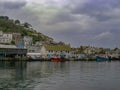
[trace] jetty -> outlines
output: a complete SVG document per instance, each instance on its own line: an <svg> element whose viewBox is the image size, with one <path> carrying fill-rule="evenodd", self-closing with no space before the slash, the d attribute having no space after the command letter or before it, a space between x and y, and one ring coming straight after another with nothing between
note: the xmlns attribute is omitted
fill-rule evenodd
<svg viewBox="0 0 120 90"><path fill-rule="evenodd" d="M27 58L26 57L27 53L27 49L21 48L0 48L0 60L26 60Z"/></svg>

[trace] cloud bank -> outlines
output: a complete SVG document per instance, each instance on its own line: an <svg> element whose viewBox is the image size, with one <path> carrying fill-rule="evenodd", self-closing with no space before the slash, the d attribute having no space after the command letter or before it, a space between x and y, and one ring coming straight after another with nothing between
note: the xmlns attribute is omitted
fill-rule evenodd
<svg viewBox="0 0 120 90"><path fill-rule="evenodd" d="M119 5L120 1L118 0L20 0L22 1L14 0L4 0L0 1L0 15L7 15L12 18L21 20L24 22L28 22L33 25L34 28L43 33L52 37L57 41L63 41L67 43L69 43L73 46L79 47L81 45L89 45L103 47L108 47L112 48L120 46L120 35L119 37L120 29L119 31L120 25L119 26L120 20L120 7Z"/></svg>

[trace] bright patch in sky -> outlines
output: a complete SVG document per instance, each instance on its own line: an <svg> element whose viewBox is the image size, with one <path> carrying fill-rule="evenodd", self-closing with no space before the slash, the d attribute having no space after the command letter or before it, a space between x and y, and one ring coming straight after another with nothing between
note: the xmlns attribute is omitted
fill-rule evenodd
<svg viewBox="0 0 120 90"><path fill-rule="evenodd" d="M59 5L57 4L61 5L65 3L65 0L25 0L29 3L34 4L44 4L42 5L54 4Z"/></svg>

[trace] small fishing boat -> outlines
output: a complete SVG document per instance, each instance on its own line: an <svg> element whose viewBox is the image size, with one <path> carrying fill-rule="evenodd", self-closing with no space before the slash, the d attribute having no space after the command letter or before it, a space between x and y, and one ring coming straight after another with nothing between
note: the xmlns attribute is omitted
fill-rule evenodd
<svg viewBox="0 0 120 90"><path fill-rule="evenodd" d="M106 55L98 55L100 56L96 56L96 61L100 62L104 61L108 61L109 59L110 58Z"/></svg>
<svg viewBox="0 0 120 90"><path fill-rule="evenodd" d="M59 58L55 56L51 58L51 61L56 62L65 62L66 60L67 59L60 57L62 58Z"/></svg>
<svg viewBox="0 0 120 90"><path fill-rule="evenodd" d="M29 61L40 61L40 53L27 53L27 57Z"/></svg>

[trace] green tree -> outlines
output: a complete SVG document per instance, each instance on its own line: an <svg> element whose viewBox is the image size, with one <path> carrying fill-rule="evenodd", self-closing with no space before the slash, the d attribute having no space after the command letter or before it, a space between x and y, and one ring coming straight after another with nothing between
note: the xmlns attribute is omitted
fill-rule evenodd
<svg viewBox="0 0 120 90"><path fill-rule="evenodd" d="M11 43L13 45L15 45L15 41L12 40Z"/></svg>
<svg viewBox="0 0 120 90"><path fill-rule="evenodd" d="M24 27L28 28L32 27L32 25L26 22L22 25L24 25Z"/></svg>
<svg viewBox="0 0 120 90"><path fill-rule="evenodd" d="M7 16L0 16L0 19L9 20L9 17Z"/></svg>
<svg viewBox="0 0 120 90"><path fill-rule="evenodd" d="M15 20L15 24L20 24L20 21L19 20Z"/></svg>

